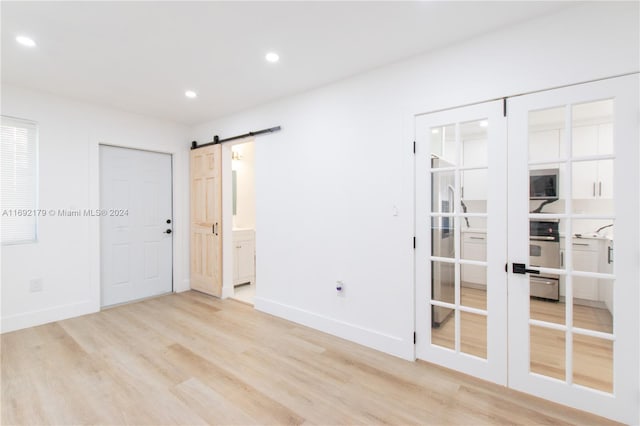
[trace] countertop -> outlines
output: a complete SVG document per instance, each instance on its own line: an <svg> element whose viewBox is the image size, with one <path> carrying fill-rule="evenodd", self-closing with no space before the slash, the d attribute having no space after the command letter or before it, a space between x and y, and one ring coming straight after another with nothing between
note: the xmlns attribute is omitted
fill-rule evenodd
<svg viewBox="0 0 640 426"><path fill-rule="evenodd" d="M604 235L600 235L593 233L585 233L581 234L575 234L573 235L573 239L585 239L602 240L613 241L613 237L612 236ZM561 233L560 236L561 238L565 238L565 235Z"/></svg>
<svg viewBox="0 0 640 426"><path fill-rule="evenodd" d="M581 239L600 240L613 241L613 235L601 235L593 233L584 233L582 234L572 236L575 239ZM473 233L486 234L487 230L482 228L469 228L463 227L461 230L462 233ZM560 236L561 238L565 238L565 234L561 233Z"/></svg>

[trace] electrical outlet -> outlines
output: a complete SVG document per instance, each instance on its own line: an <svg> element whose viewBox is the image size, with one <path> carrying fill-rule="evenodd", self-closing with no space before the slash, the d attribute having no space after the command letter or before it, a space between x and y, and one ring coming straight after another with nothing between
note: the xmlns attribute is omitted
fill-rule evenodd
<svg viewBox="0 0 640 426"><path fill-rule="evenodd" d="M30 280L30 292L42 292L43 290L43 279L41 278L38 278Z"/></svg>

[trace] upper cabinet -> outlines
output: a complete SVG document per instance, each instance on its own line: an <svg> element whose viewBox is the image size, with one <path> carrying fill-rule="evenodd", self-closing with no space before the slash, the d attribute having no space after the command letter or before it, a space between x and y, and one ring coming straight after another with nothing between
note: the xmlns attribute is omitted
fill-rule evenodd
<svg viewBox="0 0 640 426"><path fill-rule="evenodd" d="M568 177L567 170L563 163L570 156L574 158L571 167L571 187L574 200L611 200L613 196L613 158L607 159L602 156L613 156L613 105L610 99L572 106L571 145L566 146L566 111L564 107L553 108L541 111L536 111L530 114L529 159L533 164L531 169L551 167L548 162L557 159L560 176L559 194L561 199L565 198L565 188L564 183ZM534 162L541 162L538 167Z"/></svg>
<svg viewBox="0 0 640 426"><path fill-rule="evenodd" d="M596 124L574 127L572 131L573 151L574 157L584 157L587 161L576 162L573 166L573 177L572 186L574 199L595 199L599 198L608 199L613 199L613 160L588 160L589 156L600 155L608 155L613 153L613 132L611 123Z"/></svg>

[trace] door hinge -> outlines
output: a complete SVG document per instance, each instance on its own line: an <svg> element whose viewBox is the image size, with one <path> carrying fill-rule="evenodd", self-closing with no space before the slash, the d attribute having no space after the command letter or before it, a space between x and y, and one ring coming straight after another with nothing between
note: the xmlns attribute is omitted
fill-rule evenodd
<svg viewBox="0 0 640 426"><path fill-rule="evenodd" d="M413 240L413 249L416 249L416 238L414 235Z"/></svg>
<svg viewBox="0 0 640 426"><path fill-rule="evenodd" d="M413 141L413 152L415 155L416 151L416 141Z"/></svg>
<svg viewBox="0 0 640 426"><path fill-rule="evenodd" d="M507 97L503 98L503 116L506 117L507 117Z"/></svg>
<svg viewBox="0 0 640 426"><path fill-rule="evenodd" d="M505 265L505 269L504 267L506 273L508 273L508 263L506 263Z"/></svg>
<svg viewBox="0 0 640 426"><path fill-rule="evenodd" d="M416 333L414 330L413 337L413 343L416 344Z"/></svg>

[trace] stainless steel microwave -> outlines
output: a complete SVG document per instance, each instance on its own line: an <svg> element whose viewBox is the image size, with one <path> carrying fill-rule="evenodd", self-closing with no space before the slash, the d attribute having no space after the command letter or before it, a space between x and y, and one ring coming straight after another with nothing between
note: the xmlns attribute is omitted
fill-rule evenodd
<svg viewBox="0 0 640 426"><path fill-rule="evenodd" d="M557 200L559 197L559 168L552 169L530 170L530 191L529 198L532 200Z"/></svg>

